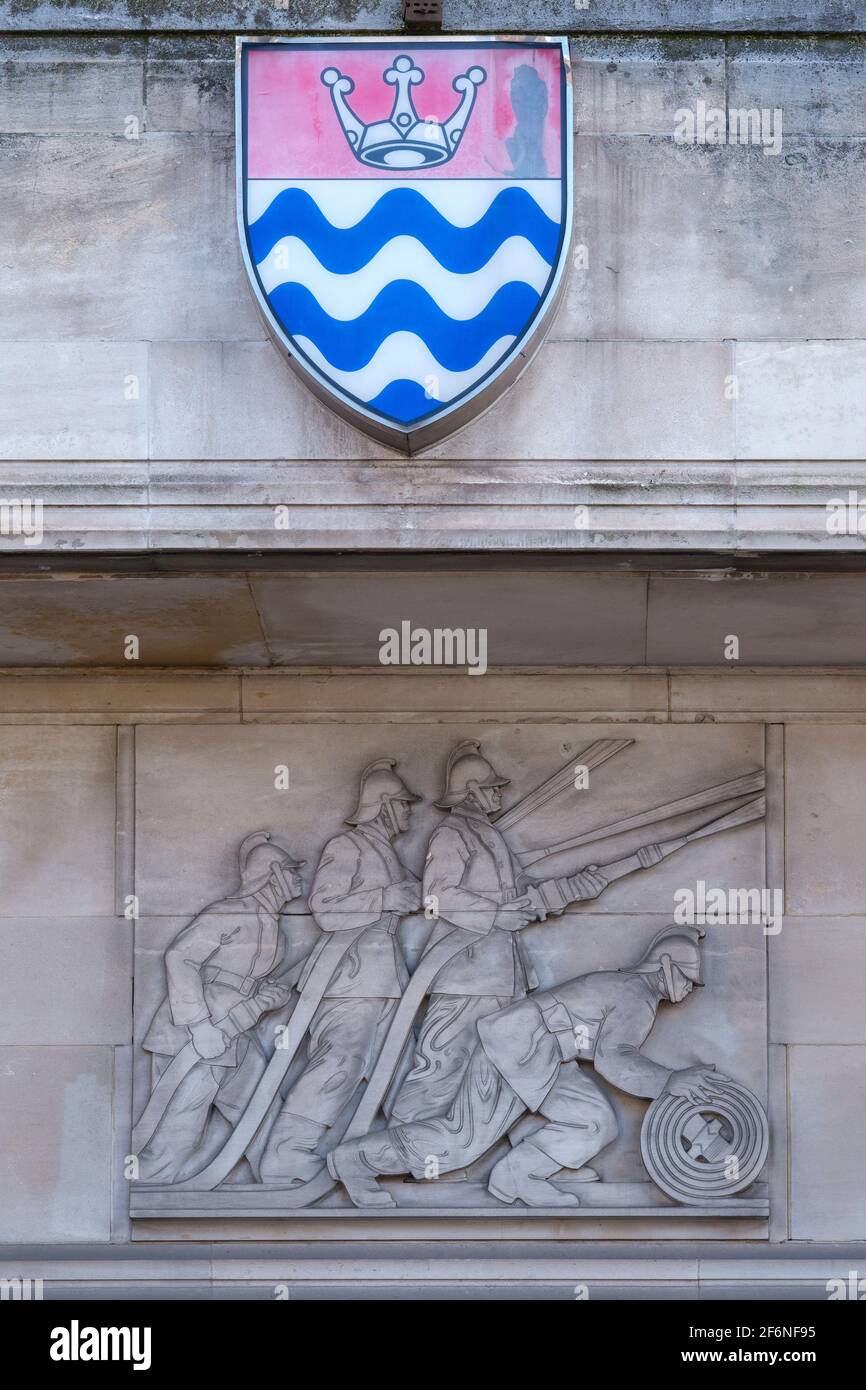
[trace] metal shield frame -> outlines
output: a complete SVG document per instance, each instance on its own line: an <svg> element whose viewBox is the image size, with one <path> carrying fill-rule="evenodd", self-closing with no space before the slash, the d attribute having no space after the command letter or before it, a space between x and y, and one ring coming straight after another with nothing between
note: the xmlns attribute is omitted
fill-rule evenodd
<svg viewBox="0 0 866 1390"><path fill-rule="evenodd" d="M542 344L563 291L572 233L573 144L572 83L568 41L565 37L464 35L414 37L407 36L276 38L237 37L236 42L235 104L236 130L236 206L241 252L252 291L268 332L293 369L325 405L377 441L406 454L415 453L445 438L481 415L516 381ZM557 257L535 313L508 353L480 380L455 400L410 427L387 423L360 401L332 383L288 336L271 310L250 253L246 212L247 141L245 124L247 56L251 50L276 46L291 48L351 49L357 45L390 50L432 48L447 45L461 47L470 44L491 48L512 47L558 47L561 53L560 86L561 104L562 214Z"/></svg>

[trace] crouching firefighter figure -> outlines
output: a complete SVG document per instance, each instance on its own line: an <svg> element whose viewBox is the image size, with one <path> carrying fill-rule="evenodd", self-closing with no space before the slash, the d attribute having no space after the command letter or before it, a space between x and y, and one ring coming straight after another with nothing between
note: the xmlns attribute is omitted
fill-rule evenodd
<svg viewBox="0 0 866 1390"><path fill-rule="evenodd" d="M539 1122L525 1121L511 1151L495 1165L488 1180L489 1191L501 1201L545 1208L578 1206L578 1197L555 1186L550 1179L565 1168L573 1182L599 1179L587 1163L618 1136L615 1110L584 1064L592 1061L595 1073L629 1095L654 1099L664 1091L699 1102L708 1098L715 1069L707 1063L674 1072L642 1055L640 1049L652 1029L660 1002L680 1003L702 979L698 929L669 926L656 936L640 961L630 968L586 974L519 1001L478 1021L479 1044L448 1114L382 1129L338 1146L327 1159L331 1175L341 1180L356 1206L392 1206L393 1198L378 1185L378 1176L406 1174L421 1178L462 1168L482 1156L529 1111Z"/></svg>
<svg viewBox="0 0 866 1390"><path fill-rule="evenodd" d="M259 1050L247 1057L254 1030L264 1015L286 1006L292 986L276 977L287 946L280 924L280 911L304 892L297 860L265 830L246 837L239 849L240 885L236 893L207 907L173 939L165 954L167 990L141 1046L152 1055L152 1094L134 1132L141 1180L173 1183L197 1171L208 1158L202 1150L216 1112L223 1117L219 1138L224 1139L226 1123L235 1123L264 1064Z"/></svg>

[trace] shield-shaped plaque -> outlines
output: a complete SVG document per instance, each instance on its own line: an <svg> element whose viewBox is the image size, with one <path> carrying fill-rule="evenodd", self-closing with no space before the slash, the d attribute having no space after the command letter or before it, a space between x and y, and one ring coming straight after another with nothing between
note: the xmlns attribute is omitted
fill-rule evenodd
<svg viewBox="0 0 866 1390"><path fill-rule="evenodd" d="M237 41L238 216L242 249L251 284L270 331L304 381L333 409L381 442L411 453L438 440L481 412L516 379L540 344L562 286L571 229L571 101L567 42L560 39L462 38Z"/></svg>

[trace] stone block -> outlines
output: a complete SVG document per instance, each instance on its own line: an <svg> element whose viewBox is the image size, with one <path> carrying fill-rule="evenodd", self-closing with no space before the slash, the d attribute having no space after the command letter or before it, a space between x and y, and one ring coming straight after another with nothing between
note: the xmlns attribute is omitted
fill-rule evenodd
<svg viewBox="0 0 866 1390"><path fill-rule="evenodd" d="M799 1044L866 1044L866 1019L863 1008L863 980L866 973L866 929L860 917L836 918L787 918L781 934L770 939L769 976L770 1034L772 1042Z"/></svg>
<svg viewBox="0 0 866 1390"><path fill-rule="evenodd" d="M390 627L400 632L403 620L426 629L486 628L488 666L555 665L566 656L576 664L640 662L643 652L645 578L627 575L481 574L405 573L396 585L391 574L340 576L258 576L251 581L272 659L285 665L379 665L380 633Z"/></svg>
<svg viewBox="0 0 866 1390"><path fill-rule="evenodd" d="M231 42L224 39L217 43L159 38L151 45L145 67L147 83L147 126L149 131L172 131L193 132L208 131L231 132L234 127L234 55Z"/></svg>
<svg viewBox="0 0 866 1390"><path fill-rule="evenodd" d="M270 341L250 342L163 342L153 345L151 387L151 449L154 459L221 459L354 457L368 459L381 454L381 449L334 415L302 385Z"/></svg>
<svg viewBox="0 0 866 1390"><path fill-rule="evenodd" d="M728 102L734 108L780 108L783 116L784 139L805 135L846 136L863 137L866 133L866 61L861 43L844 38L818 37L800 39L769 37L758 38L731 38L727 44Z"/></svg>
<svg viewBox="0 0 866 1390"><path fill-rule="evenodd" d="M866 892L866 860L863 855L861 830L866 809L866 727L853 725L810 726L802 723L786 730L787 913L809 917L854 915L858 927Z"/></svg>
<svg viewBox="0 0 866 1390"><path fill-rule="evenodd" d="M123 405L123 377L137 368L125 364L126 341L213 338L265 338L242 265L236 225L233 144L228 134L150 133L143 130L137 139L126 139L121 131L107 135L5 136L0 188L6 209L0 241L8 267L0 327L3 338L53 342L91 339L115 340L114 347L90 344L86 351L112 351L118 363L119 399ZM51 360L42 367L42 381L50 380ZM52 401L49 395L36 420L40 420ZM34 184L46 193L33 199ZM83 391L83 406L90 404L90 392ZM94 447L84 457L101 456Z"/></svg>
<svg viewBox="0 0 866 1390"><path fill-rule="evenodd" d="M672 134L675 109L700 99L711 105L724 105L725 45L720 38L697 39L686 36L634 37L617 34L601 37L582 36L573 40L571 47L574 96L574 127L581 134Z"/></svg>
<svg viewBox="0 0 866 1390"><path fill-rule="evenodd" d="M0 1046L70 1047L94 1044L124 1044L131 1040L132 1010L132 922L120 917L0 918Z"/></svg>
<svg viewBox="0 0 866 1390"><path fill-rule="evenodd" d="M656 135L580 134L576 143L574 171L574 244L586 247L586 265L575 262L552 334L555 339L744 339L739 348L740 411L751 401L758 422L763 390L790 389L783 362L771 372L764 359L772 352L794 353L798 338L862 338L866 275L856 230L866 211L863 140L799 136L785 142L779 156L765 154L761 146L677 144L673 139L675 111L703 98L686 88L670 104L668 129ZM808 452L816 429L800 432L798 448L740 448L742 458L826 457L824 451ZM820 354L821 344L801 344L792 370L803 371ZM797 395L795 387L791 397L795 414L805 413L810 394ZM809 374L826 393L831 387L816 364ZM829 344L839 363L845 344ZM787 340L778 347L760 342L768 338ZM772 425L760 437L772 441ZM715 99L706 88L708 107ZM793 424L783 438L794 437Z"/></svg>
<svg viewBox="0 0 866 1390"><path fill-rule="evenodd" d="M143 124L144 68L144 42L128 36L122 44L104 39L11 38L4 34L4 61L0 77L0 131L7 133L105 134L122 135L130 115Z"/></svg>
<svg viewBox="0 0 866 1390"><path fill-rule="evenodd" d="M700 343L550 343L495 409L428 453L429 458L641 458L696 459L731 457L733 436L730 403L724 399L724 378L730 371L730 351L724 344ZM152 451L157 459L378 457L383 451L325 409L293 375L269 342L224 344L158 343L152 349L151 405Z"/></svg>
<svg viewBox="0 0 866 1390"><path fill-rule="evenodd" d="M61 342L52 339L57 325L44 324L45 341L3 344L4 389L0 398L0 459L134 459L147 455L147 345L134 342ZM33 303L32 281L28 293Z"/></svg>
<svg viewBox="0 0 866 1390"><path fill-rule="evenodd" d="M818 675L782 673L763 674L734 669L720 674L675 673L670 678L671 714L673 719L765 719L775 722L861 722L866 704L866 677L854 674Z"/></svg>
<svg viewBox="0 0 866 1390"><path fill-rule="evenodd" d="M273 672L242 677L244 720L292 717L318 721L338 720L349 715L390 718L428 722L433 715L439 722L462 719L468 708L509 721L525 719L530 708L537 716L596 717L665 721L667 709L667 689L665 676L632 671L600 674L488 675L483 680L455 673L430 675L421 680L413 674L394 674L383 668L382 672L330 677ZM0 680L0 711L3 706L3 684Z"/></svg>
<svg viewBox="0 0 866 1390"><path fill-rule="evenodd" d="M3 666L68 665L116 666L128 672L132 664L125 653L127 636L138 637L138 660L143 665L208 666L266 664L266 654L253 601L243 576L215 576L175 575L170 577L125 575L110 577L92 576L83 581L58 578L49 585L38 579L9 579L0 586L0 662Z"/></svg>
<svg viewBox="0 0 866 1390"><path fill-rule="evenodd" d="M3 1047L0 1051L0 1239L9 1242L44 1242L107 1241L110 1235L112 1118L112 1051L111 1047L60 1046L56 1047Z"/></svg>
<svg viewBox="0 0 866 1390"><path fill-rule="evenodd" d="M74 917L109 916L114 909L115 786L115 735L109 728L3 726L0 733L0 916L36 919L58 911Z"/></svg>
<svg viewBox="0 0 866 1390"><path fill-rule="evenodd" d="M863 453L866 436L866 340L823 342L739 342L736 346L734 371L738 382L736 449L738 458L825 459L857 457Z"/></svg>
<svg viewBox="0 0 866 1390"><path fill-rule="evenodd" d="M866 1048L859 1046L795 1046L790 1049L789 1079L791 1100L792 1238L796 1240L837 1240L854 1241L866 1239L866 1188L863 1181L862 1155L866 1146Z"/></svg>
<svg viewBox="0 0 866 1390"><path fill-rule="evenodd" d="M774 574L757 572L728 576L715 572L699 576L650 575L646 659L649 664L743 667L774 666L860 666L866 661L866 629L860 619L866 590L866 577L856 574ZM739 638L737 659L725 657L728 637Z"/></svg>
<svg viewBox="0 0 866 1390"><path fill-rule="evenodd" d="M733 424L731 402L725 399L725 382L732 369L729 346L718 342L582 342L549 340L526 371L494 409L427 453L430 458L647 459L715 460L733 457ZM555 338L560 332L558 320L552 330Z"/></svg>
<svg viewBox="0 0 866 1390"><path fill-rule="evenodd" d="M0 677L0 716L53 715L71 722L82 717L102 718L107 722L123 723L130 719L186 716L203 719L240 714L239 678L219 675L189 676L157 674L146 676L130 671L122 674L103 676L57 674L48 679L43 675Z"/></svg>
<svg viewBox="0 0 866 1390"><path fill-rule="evenodd" d="M789 0L767 0L757 12L751 0L730 0L709 14L684 0L673 0L660 7L657 0L623 0L615 6L602 5L577 12L581 29L590 32L659 30L659 26L676 31L847 33L860 13L859 0L826 0L818 9L789 4ZM159 11L158 24L166 30L197 31L205 24L209 29L290 33L346 31L404 33L400 11L385 0L369 0L362 5L349 5L336 0L324 5L305 0L287 11L263 12L247 0L229 10L208 0L173 0ZM573 6L542 0L495 0L486 16L485 29L495 32L551 32L575 26ZM106 0L104 11L105 26L116 30L138 32L152 30L157 22L153 13L128 0ZM57 30L59 17L49 0L37 0L13 22L12 28ZM479 14L471 0L454 0L448 24L455 31L476 32ZM63 15L63 28L72 32L88 28L93 18L85 11L71 10Z"/></svg>

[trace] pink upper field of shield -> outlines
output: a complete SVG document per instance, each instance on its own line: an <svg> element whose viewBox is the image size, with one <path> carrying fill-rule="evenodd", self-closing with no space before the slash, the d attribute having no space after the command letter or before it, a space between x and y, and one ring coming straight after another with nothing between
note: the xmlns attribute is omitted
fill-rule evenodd
<svg viewBox="0 0 866 1390"><path fill-rule="evenodd" d="M426 171L424 178L518 178L508 143L515 134L517 119L512 101L512 84L519 68L531 68L545 86L547 106L541 144L546 176L557 178L561 172L561 57L557 48L517 47L501 50L467 45L439 52L402 45L389 48L292 50L262 49L250 52L248 79L247 175L251 178L382 178L384 173L358 163L335 116L329 90L321 81L321 73L331 66L350 77L355 85L347 101L364 123L382 120L389 115L394 91L383 82L383 73L397 54L407 54L424 74L424 81L412 90L419 117L445 121L460 101L451 83L475 62L487 73L457 155L448 163ZM387 177L413 177L413 171L388 171Z"/></svg>

